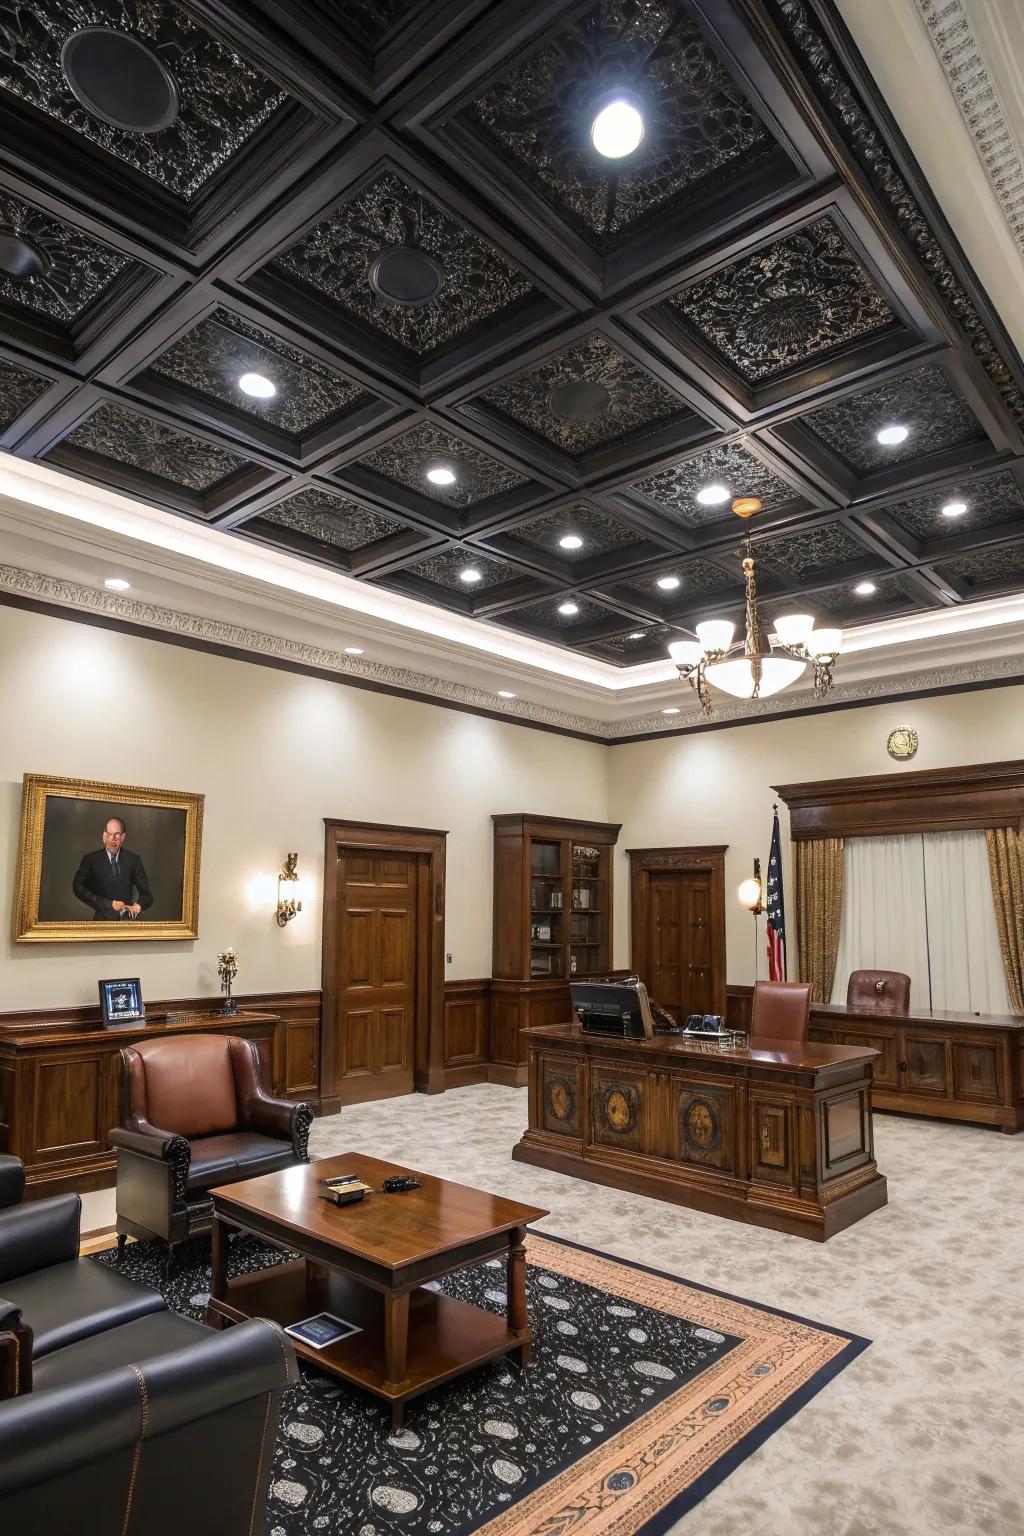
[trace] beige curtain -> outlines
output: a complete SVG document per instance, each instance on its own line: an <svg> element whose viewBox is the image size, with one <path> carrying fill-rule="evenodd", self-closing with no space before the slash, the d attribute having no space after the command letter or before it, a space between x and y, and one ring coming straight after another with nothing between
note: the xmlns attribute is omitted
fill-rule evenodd
<svg viewBox="0 0 1024 1536"><path fill-rule="evenodd" d="M1024 836L1013 827L986 828L986 840L997 929L1011 1011L1024 1016Z"/></svg>
<svg viewBox="0 0 1024 1536"><path fill-rule="evenodd" d="M844 840L840 838L797 840L793 845L795 876L797 948L800 980L811 982L811 998L813 1002L828 1002L831 997L836 967L843 903L844 871Z"/></svg>

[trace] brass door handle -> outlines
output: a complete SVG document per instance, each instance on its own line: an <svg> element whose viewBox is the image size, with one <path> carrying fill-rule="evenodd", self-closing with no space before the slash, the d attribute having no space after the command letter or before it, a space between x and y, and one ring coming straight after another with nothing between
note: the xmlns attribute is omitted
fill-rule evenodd
<svg viewBox="0 0 1024 1536"><path fill-rule="evenodd" d="M909 1063L906 1061L900 1061L898 1064L900 1071L907 1071L909 1067Z"/></svg>

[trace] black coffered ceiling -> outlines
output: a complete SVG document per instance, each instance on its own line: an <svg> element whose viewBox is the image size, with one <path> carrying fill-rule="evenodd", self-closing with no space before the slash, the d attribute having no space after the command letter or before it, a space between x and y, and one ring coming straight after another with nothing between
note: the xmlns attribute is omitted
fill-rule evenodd
<svg viewBox="0 0 1024 1536"><path fill-rule="evenodd" d="M798 607L845 625L1024 588L1024 405L1019 362L920 184L828 0L523 0L515 5L403 0L29 0L0 10L0 446L359 578L624 666L651 660L709 613L740 617L742 529L728 509L732 495L758 494L764 508L752 525L767 616ZM96 27L119 33L177 110L153 132L119 128L70 86L64 65ZM619 163L598 158L588 124L611 90L631 90L646 120L641 148ZM249 371L272 379L277 393L261 401L237 387ZM875 433L889 424L908 428L905 441L884 448ZM696 499L712 484L730 493L716 504ZM431 483L429 470L451 470L453 484Z"/></svg>

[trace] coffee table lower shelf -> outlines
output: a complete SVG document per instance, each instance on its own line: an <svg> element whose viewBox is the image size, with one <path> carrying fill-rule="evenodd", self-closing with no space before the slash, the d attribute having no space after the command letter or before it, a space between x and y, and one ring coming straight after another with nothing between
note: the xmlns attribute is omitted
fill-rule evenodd
<svg viewBox="0 0 1024 1536"><path fill-rule="evenodd" d="M378 1396L391 1406L393 1427L401 1427L405 1402L473 1368L515 1351L522 1363L528 1358L532 1332L511 1333L504 1317L420 1286L410 1292L406 1373L400 1384L386 1381L384 1299L381 1294L334 1270L318 1272L301 1259L230 1280L225 1299L210 1298L206 1318L214 1327L262 1316L286 1327L324 1310L358 1326L361 1331L320 1350L289 1335L299 1358Z"/></svg>

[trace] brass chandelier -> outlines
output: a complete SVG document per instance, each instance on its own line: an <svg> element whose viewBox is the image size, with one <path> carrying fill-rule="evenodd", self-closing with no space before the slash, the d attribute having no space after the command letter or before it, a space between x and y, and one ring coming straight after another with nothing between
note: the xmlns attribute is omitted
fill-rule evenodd
<svg viewBox="0 0 1024 1536"><path fill-rule="evenodd" d="M822 698L832 687L834 667L842 647L842 631L837 628L815 629L813 616L799 613L777 617L773 636L767 636L760 622L755 564L750 541L749 518L762 509L757 497L742 497L732 501L732 512L747 521L746 552L742 562L745 579L745 636L743 642L733 640L735 625L729 620L708 620L695 626L697 639L673 642L667 649L681 676L693 686L705 717L713 714L712 686L740 699L766 698L795 683L812 663L814 698Z"/></svg>

